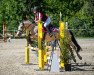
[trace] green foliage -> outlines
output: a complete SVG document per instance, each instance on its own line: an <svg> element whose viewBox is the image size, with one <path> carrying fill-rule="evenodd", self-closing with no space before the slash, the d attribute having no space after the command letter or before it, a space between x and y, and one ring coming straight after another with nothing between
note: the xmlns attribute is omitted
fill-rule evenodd
<svg viewBox="0 0 94 75"><path fill-rule="evenodd" d="M59 16L60 11L62 14L62 21L68 21L69 23L69 28L73 29L77 28L76 29L82 29L87 28L85 29L90 31L88 31L85 34L85 36L94 36L91 34L94 34L94 30L93 32L94 26L94 1L92 0L0 0L0 33L2 30L2 25L3 21L6 21L9 31L10 30L18 29L17 28L20 20L22 20L22 15L24 11L27 11L29 14L31 19L32 18L33 18L32 8L35 6L43 7L42 8L42 10L46 12L51 18L53 25L56 25L54 26L59 27L58 23L60 19ZM78 32L78 30L76 31L72 31L78 36L80 36L80 34L82 34L81 31ZM84 34L85 31L83 31L83 34ZM92 30L88 30L90 29L92 29ZM82 36L84 35L81 35L81 37Z"/></svg>
<svg viewBox="0 0 94 75"><path fill-rule="evenodd" d="M66 29L64 32L64 38L62 38L60 39L61 43L61 54L60 58L65 62L63 63L69 63L69 61L71 58L70 52L69 52L71 48L70 47L71 37Z"/></svg>

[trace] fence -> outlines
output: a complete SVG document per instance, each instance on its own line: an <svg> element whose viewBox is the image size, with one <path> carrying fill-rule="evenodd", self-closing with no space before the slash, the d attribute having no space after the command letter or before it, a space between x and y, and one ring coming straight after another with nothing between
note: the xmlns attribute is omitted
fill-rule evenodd
<svg viewBox="0 0 94 75"><path fill-rule="evenodd" d="M75 37L94 37L94 29L68 29L72 31ZM16 38L18 37L15 36L17 32L17 30L7 30L8 35L12 35L10 36L15 39ZM3 33L0 33L0 38L3 37ZM24 38L25 34L23 33L21 37L22 38Z"/></svg>

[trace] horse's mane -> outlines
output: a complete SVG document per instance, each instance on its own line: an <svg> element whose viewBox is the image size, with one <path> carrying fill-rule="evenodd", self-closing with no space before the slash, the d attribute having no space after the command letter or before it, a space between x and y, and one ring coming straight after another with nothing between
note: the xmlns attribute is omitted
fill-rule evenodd
<svg viewBox="0 0 94 75"><path fill-rule="evenodd" d="M34 20L35 19L30 18L32 19L26 20L21 21L24 23L27 23L32 24L36 26L37 25Z"/></svg>

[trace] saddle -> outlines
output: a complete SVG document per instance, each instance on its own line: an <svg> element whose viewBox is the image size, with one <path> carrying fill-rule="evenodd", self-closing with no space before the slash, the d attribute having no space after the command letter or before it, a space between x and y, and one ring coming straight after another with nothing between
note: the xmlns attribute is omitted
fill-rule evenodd
<svg viewBox="0 0 94 75"><path fill-rule="evenodd" d="M54 32L58 31L57 30L57 28L51 24L48 26L48 27L51 33ZM43 25L42 27L42 31L45 33L47 33L47 31L45 27Z"/></svg>

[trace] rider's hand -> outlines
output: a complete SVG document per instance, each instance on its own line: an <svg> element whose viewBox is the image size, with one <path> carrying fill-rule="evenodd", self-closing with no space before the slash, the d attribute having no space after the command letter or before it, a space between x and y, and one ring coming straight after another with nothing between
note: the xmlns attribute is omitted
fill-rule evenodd
<svg viewBox="0 0 94 75"><path fill-rule="evenodd" d="M38 24L38 20L35 20L35 23Z"/></svg>

